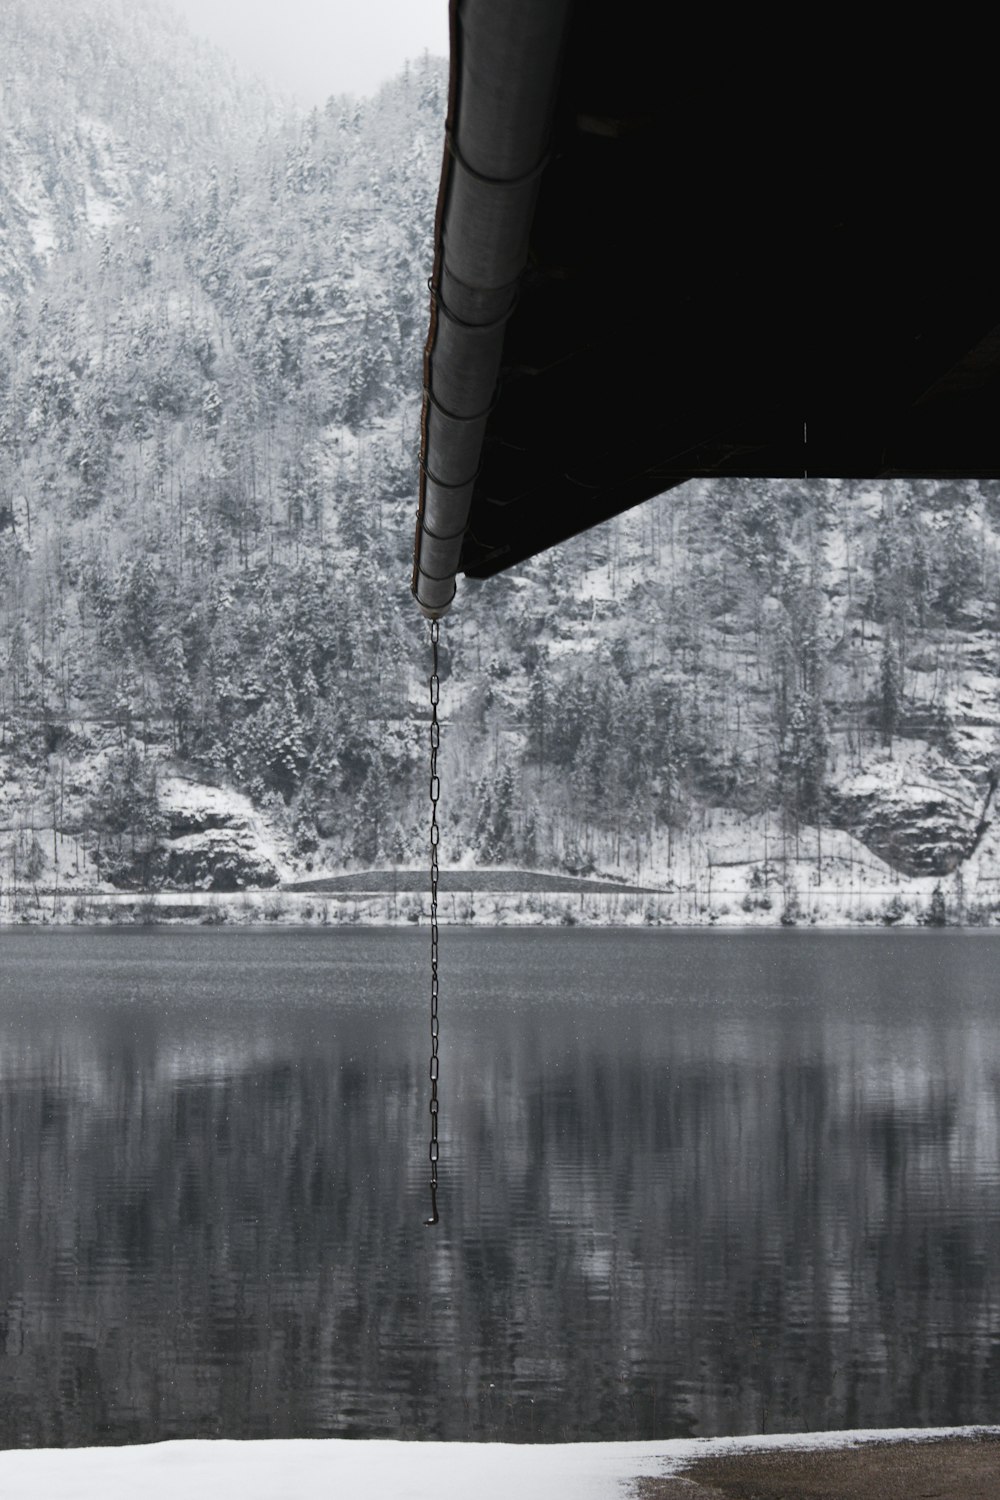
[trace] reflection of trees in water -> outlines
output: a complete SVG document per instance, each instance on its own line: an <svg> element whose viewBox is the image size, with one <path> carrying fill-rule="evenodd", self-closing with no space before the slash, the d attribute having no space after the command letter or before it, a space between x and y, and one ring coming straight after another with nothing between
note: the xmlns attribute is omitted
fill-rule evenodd
<svg viewBox="0 0 1000 1500"><path fill-rule="evenodd" d="M587 1025L558 1045L534 1026L499 1023L493 1040L477 1018L475 1036L453 1037L446 1070L444 1224L434 1233L422 1228L424 1072L355 1020L335 1044L274 1048L238 1073L164 1078L151 1040L106 1041L95 1072L92 1037L66 1035L2 1092L3 1220L0 1229L0 1443L41 1445L191 1435L345 1434L549 1439L988 1419L997 1387L1000 1250L995 1188L982 1137L996 1139L996 1075L982 1037L912 1073L912 1089L860 1066L844 1047L814 1053L773 1024L738 1048L654 1019L612 1038Z"/></svg>
<svg viewBox="0 0 1000 1500"><path fill-rule="evenodd" d="M955 1088L927 1086L919 1117L892 1126L841 1070L786 1059L773 1066L668 1062L659 1066L632 1057L598 1061L532 1097L523 1139L523 1177L507 1189L510 1213L519 1194L544 1218L551 1245L572 1246L549 1300L545 1348L571 1372L581 1305L608 1309L606 1362L626 1368L629 1392L646 1391L643 1432L683 1429L686 1414L697 1416L701 1431L969 1419L970 1410L987 1415L995 1385L989 1330L1000 1312L995 1163L992 1180L969 1170L959 1151ZM659 1415L654 1423L650 1404L656 1387Z"/></svg>

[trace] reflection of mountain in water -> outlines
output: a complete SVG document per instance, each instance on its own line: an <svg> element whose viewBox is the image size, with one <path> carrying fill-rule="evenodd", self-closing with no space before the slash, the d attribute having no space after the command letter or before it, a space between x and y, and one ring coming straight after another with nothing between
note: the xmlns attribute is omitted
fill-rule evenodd
<svg viewBox="0 0 1000 1500"><path fill-rule="evenodd" d="M337 1434L542 1439L987 1420L995 1411L1000 1237L997 1224L999 1043L990 1013L990 940L962 947L961 977L942 995L938 959L960 952L948 935L849 943L838 937L469 933L449 935L442 1228L425 1231L423 940L385 933L59 935L47 967L39 935L7 938L2 1046L3 1219L0 1228L0 1443L41 1445L207 1435Z"/></svg>

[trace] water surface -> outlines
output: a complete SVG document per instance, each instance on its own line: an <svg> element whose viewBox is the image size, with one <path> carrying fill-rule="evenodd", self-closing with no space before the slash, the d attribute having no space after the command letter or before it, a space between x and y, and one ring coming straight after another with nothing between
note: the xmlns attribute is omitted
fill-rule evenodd
<svg viewBox="0 0 1000 1500"><path fill-rule="evenodd" d="M442 936L442 1224L426 1229L427 933L406 931L155 931L0 932L0 1445L88 1444L186 1436L376 1436L552 1440L995 1421L1000 1383L1000 940L989 933L858 934L447 930Z"/></svg>

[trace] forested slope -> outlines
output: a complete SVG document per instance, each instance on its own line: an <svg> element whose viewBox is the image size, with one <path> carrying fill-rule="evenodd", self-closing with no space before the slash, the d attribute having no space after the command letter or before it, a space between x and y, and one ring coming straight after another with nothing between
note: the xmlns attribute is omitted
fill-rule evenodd
<svg viewBox="0 0 1000 1500"><path fill-rule="evenodd" d="M5 909L34 914L42 889L243 888L368 866L418 864L425 848L427 635L409 596L422 342L446 85L444 64L424 58L369 101L338 99L300 119L244 87L157 5L48 0L2 9L4 150L0 172L0 654L0 839ZM466 585L443 628L445 861L619 874L668 891L656 913L697 920L988 915L996 897L992 799L996 777L1000 492L995 485L813 482L692 484L483 586Z"/></svg>

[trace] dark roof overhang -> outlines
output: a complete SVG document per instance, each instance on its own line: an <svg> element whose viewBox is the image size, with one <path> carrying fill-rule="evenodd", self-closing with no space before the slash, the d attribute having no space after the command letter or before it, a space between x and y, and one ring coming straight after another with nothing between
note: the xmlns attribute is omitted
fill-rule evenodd
<svg viewBox="0 0 1000 1500"><path fill-rule="evenodd" d="M453 0L448 140L439 199L425 389L414 593L427 615L447 610L459 572L483 578L693 476L1000 476L1000 296L992 186L995 169L988 42L945 23L922 30L910 16L905 36L861 31L855 16L703 10L699 18L634 0Z"/></svg>

